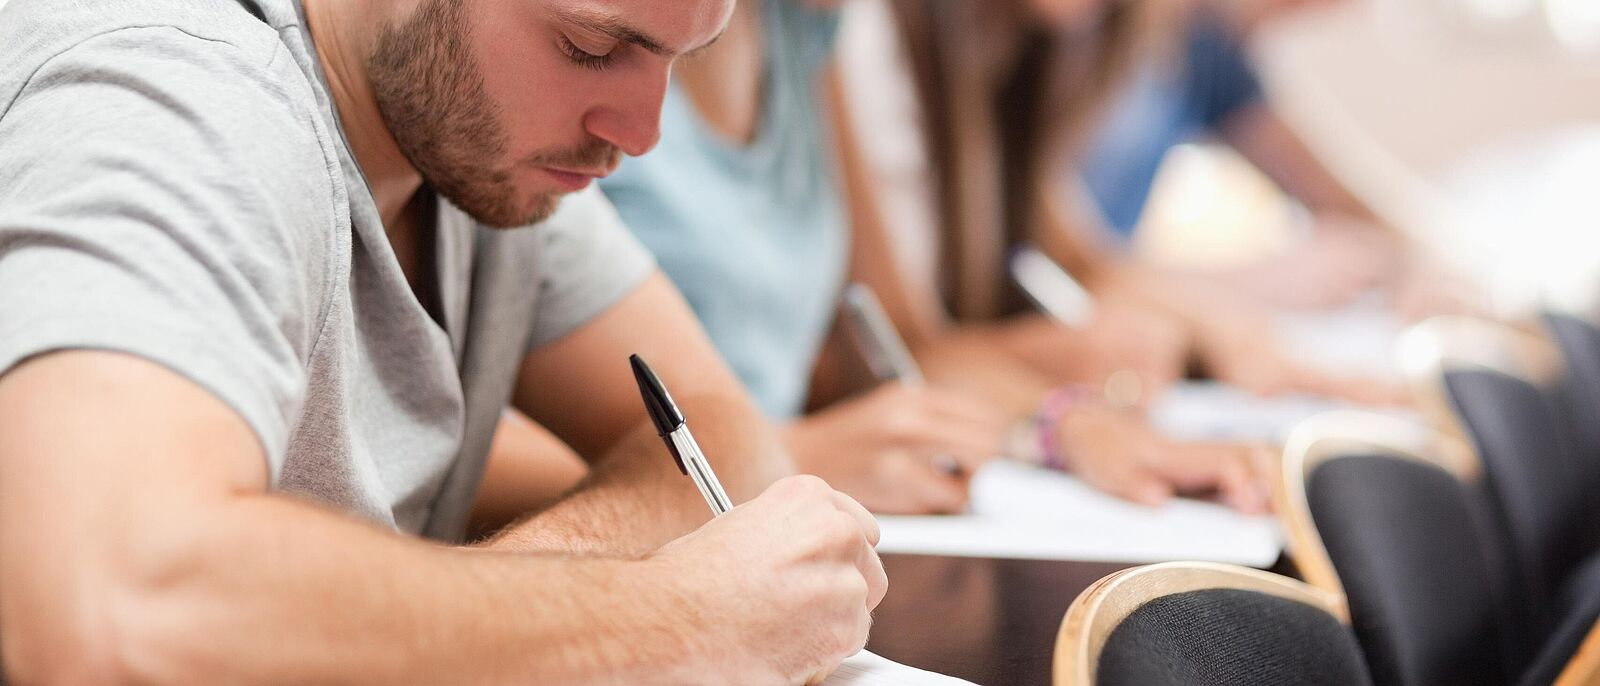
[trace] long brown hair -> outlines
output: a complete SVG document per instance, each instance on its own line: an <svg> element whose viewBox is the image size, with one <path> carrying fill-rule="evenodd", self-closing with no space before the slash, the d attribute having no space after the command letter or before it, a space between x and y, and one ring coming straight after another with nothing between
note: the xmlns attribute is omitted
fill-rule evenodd
<svg viewBox="0 0 1600 686"><path fill-rule="evenodd" d="M1112 0L1092 28L1071 33L1049 29L1033 19L1023 0L891 0L911 61L923 109L928 148L935 163L941 217L943 297L953 315L961 319L984 319L1016 311L1025 304L1004 275L1005 254L1015 246L1036 240L1047 179L1060 168L1099 115L1108 98L1164 26L1171 0Z"/></svg>

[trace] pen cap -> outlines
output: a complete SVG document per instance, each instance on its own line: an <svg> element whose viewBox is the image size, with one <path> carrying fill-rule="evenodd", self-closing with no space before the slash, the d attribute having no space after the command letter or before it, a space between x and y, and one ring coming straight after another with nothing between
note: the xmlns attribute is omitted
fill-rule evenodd
<svg viewBox="0 0 1600 686"><path fill-rule="evenodd" d="M683 425L685 421L680 411L660 380L639 355L631 355L630 361L635 378L648 412L660 436L664 438Z"/></svg>
<svg viewBox="0 0 1600 686"><path fill-rule="evenodd" d="M659 379L639 355L630 355L630 363L644 403L659 436L665 440L672 456L681 472L687 475L688 470L683 458L670 435L685 424L685 419Z"/></svg>

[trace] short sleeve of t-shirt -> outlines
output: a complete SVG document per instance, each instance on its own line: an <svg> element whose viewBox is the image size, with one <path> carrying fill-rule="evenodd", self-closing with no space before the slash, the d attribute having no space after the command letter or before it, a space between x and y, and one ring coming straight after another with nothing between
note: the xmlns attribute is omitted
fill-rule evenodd
<svg viewBox="0 0 1600 686"><path fill-rule="evenodd" d="M1246 51L1246 47L1220 19L1208 13L1201 13L1192 20L1186 48L1188 75L1188 105L1199 124L1214 130L1224 125L1229 117L1263 100L1265 96L1260 78Z"/></svg>
<svg viewBox="0 0 1600 686"><path fill-rule="evenodd" d="M541 282L530 340L530 347L538 347L554 341L595 318L637 288L655 269L655 261L627 228L615 209L598 189L591 188L564 199L555 214L539 226L526 230L535 232L539 245L534 264L529 265L528 273L541 275Z"/></svg>
<svg viewBox="0 0 1600 686"><path fill-rule="evenodd" d="M165 366L202 387L236 411L257 433L276 479L304 390L303 361L317 338L335 247L349 230L337 228L342 190L329 174L336 169L310 131L312 114L285 95L299 72L275 40L241 46L193 36L170 26L121 29L89 38L31 64L0 66L0 83L27 80L0 115L0 373L39 354L76 348L123 352ZM33 69L28 75L6 69Z"/></svg>
<svg viewBox="0 0 1600 686"><path fill-rule="evenodd" d="M798 52L802 73L811 74L832 59L841 21L841 12L836 9L815 8L797 0L787 0L771 5L768 10L777 13L778 24L783 27L787 39L793 41Z"/></svg>

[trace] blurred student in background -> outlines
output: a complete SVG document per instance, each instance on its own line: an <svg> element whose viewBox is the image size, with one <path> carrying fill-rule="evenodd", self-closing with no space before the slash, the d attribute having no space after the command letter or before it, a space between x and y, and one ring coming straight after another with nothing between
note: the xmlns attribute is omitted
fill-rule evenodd
<svg viewBox="0 0 1600 686"><path fill-rule="evenodd" d="M790 0L746 0L739 3L729 28L717 44L677 69L664 106L662 144L653 154L628 161L601 187L685 295L720 350L769 416L788 423L784 437L800 468L865 497L869 508L882 512L953 512L965 507L965 480L939 473L932 458L939 454L958 459L968 475L1002 448L1004 418L976 398L944 391L889 385L812 416L804 416L812 367L834 321L848 261L848 233L820 102L819 77L830 60L838 20L837 3Z"/></svg>
<svg viewBox="0 0 1600 686"><path fill-rule="evenodd" d="M967 39L937 46L937 57L953 70L978 83L980 72L1000 69L1017 55L994 38L1016 34L1033 15L1022 5L975 3L915 7L908 3L861 3L850 8L842 77L835 82L839 137L854 228L854 270L858 279L875 288L934 383L979 393L1014 417L1027 417L1038 430L1030 447L1026 432L1012 453L1031 453L1073 471L1092 485L1138 502L1159 503L1179 492L1220 488L1226 501L1247 512L1265 507L1259 479L1263 453L1242 445L1176 443L1155 433L1137 407L1098 392L1107 374L1120 368L1140 371L1149 390L1178 377L1190 341L1176 321L1115 296L1102 299L1088 331L1067 329L1038 316L1002 317L998 300L1006 296L1001 231L1008 209L999 152L988 140L965 136L981 127L998 136L993 99L951 96L949 109L928 109L920 98L924 87L908 75L900 26L930 19L924 10L950 11L948 30ZM1129 5L1113 32L1127 37L1098 47L1106 53L1082 64L1122 61L1156 19L1145 6ZM973 168L959 177L947 171L957 157ZM932 119L953 135L939 136L922 124ZM974 228L967 235L949 228L958 225Z"/></svg>
<svg viewBox="0 0 1600 686"><path fill-rule="evenodd" d="M1089 135L1100 111L1145 58L1159 52L1182 17L1170 3L1090 0L1014 0L986 3L935 3L924 0L862 0L863 35L845 59L851 119L862 144L860 183L850 188L858 206L857 230L884 233L887 253L906 280L905 291L927 302L901 303L897 321L923 329L949 326L938 316L947 310L954 321L993 329L982 341L1008 349L1035 367L1073 378L1076 359L1062 352L1086 345L1112 353L1100 359L1124 359L1134 371L1163 368L1146 360L1165 354L1168 370L1195 363L1212 377L1261 393L1306 392L1373 402L1393 401L1396 395L1380 383L1328 377L1291 360L1277 343L1264 311L1214 281L1137 262L1111 244L1094 201L1071 184L1063 171ZM1065 266L1097 296L1097 317L1084 331L1072 331L1026 314L1026 302L1009 282L1004 262L1010 249L1032 244ZM1145 386L1159 388L1166 379L1145 378ZM902 210L919 204L924 210L907 216Z"/></svg>
<svg viewBox="0 0 1600 686"><path fill-rule="evenodd" d="M1413 315L1451 305L1450 280L1442 280L1419 249L1332 174L1266 98L1261 80L1246 51L1245 41L1265 21L1306 6L1339 4L1342 0L1193 0L1177 14L1164 49L1144 51L1092 128L1092 136L1071 164L1081 171L1081 182L1105 221L1097 223L1121 242L1134 237L1164 160L1174 147L1194 140L1217 140L1230 146L1309 212L1311 228L1285 249L1236 268L1213 270L1209 275L1255 301L1272 307L1315 308L1341 305L1366 292L1385 287L1398 296L1401 309ZM1078 174L1068 170L1069 184L1079 181Z"/></svg>
<svg viewBox="0 0 1600 686"><path fill-rule="evenodd" d="M1018 368L1029 391L1000 397L977 387L955 392L887 384L855 396L829 390L847 388L850 350L834 335L840 291L853 264L848 219L835 177L835 159L821 89L838 21L836 3L794 0L746 0L718 44L678 69L664 110L662 146L646 157L630 160L601 187L681 289L727 359L771 417L788 421L785 436L801 470L819 475L878 512L952 512L965 506L967 479L985 459L1005 451L1066 468L1056 453L1073 453L1073 467L1112 492L1153 504L1180 490L1222 488L1233 504L1250 511L1264 508L1264 499L1251 476L1248 449L1240 446L1178 446L1161 440L1141 421L1064 400L1076 391L1053 392L1054 384L1032 370ZM936 457L954 456L963 468L957 476L940 471ZM1006 451L1007 427L1024 424L1022 444ZM1167 462L1157 469L1136 455L1160 452ZM827 405L807 415L807 406Z"/></svg>

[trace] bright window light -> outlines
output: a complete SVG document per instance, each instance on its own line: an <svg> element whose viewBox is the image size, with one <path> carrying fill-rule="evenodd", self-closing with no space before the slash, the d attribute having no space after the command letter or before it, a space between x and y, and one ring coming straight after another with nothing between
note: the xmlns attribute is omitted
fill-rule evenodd
<svg viewBox="0 0 1600 686"><path fill-rule="evenodd" d="M1479 18L1494 21L1505 21L1512 20L1525 15L1534 9L1536 0L1462 0L1469 12ZM1591 2L1594 0L1578 0L1582 2Z"/></svg>
<svg viewBox="0 0 1600 686"><path fill-rule="evenodd" d="M1563 47L1576 52L1600 52L1600 0L1545 0L1545 11L1552 33Z"/></svg>

